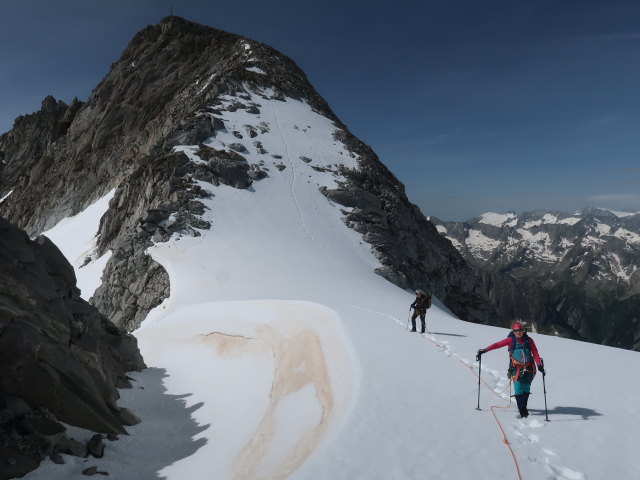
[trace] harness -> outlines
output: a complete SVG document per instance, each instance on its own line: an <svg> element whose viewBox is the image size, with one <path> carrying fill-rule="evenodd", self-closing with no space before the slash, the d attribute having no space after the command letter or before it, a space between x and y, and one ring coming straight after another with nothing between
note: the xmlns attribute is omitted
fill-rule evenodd
<svg viewBox="0 0 640 480"><path fill-rule="evenodd" d="M511 332L509 335L511 342L509 349L510 362L509 371L511 377L514 382L518 381L520 375L528 371L535 373L536 369L531 350L528 335L524 334L522 343L518 343L515 335Z"/></svg>

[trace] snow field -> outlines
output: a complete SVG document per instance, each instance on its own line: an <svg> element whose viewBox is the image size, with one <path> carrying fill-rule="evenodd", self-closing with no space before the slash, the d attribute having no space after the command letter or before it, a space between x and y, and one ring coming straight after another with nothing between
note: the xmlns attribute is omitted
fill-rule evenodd
<svg viewBox="0 0 640 480"><path fill-rule="evenodd" d="M239 110L222 114L227 130L207 142L218 149L239 141L231 132L262 122L269 128L255 138L270 154L260 154L250 141L243 142L249 163L264 161L271 175L246 190L202 184L215 194L205 202L212 228L198 237L178 237L149 249L149 253L169 271L172 295L151 313L136 333L144 358L152 368L135 376L134 389L122 391L121 405L131 408L144 422L129 429L131 435L107 446L106 458L87 461L66 457L67 465L59 466L48 462L25 478L72 478L88 465L97 465L116 479L172 479L381 479L388 480L517 478L515 465L490 408L508 406L507 350L486 353L482 359L480 411L475 410L479 391L475 351L507 336L506 329L468 323L454 318L436 299L427 316L428 335L406 332L411 296L373 273L378 263L358 234L344 227L339 206L331 205L318 190L319 185L333 186L341 178L333 171L316 171L311 165L333 168L337 161L355 162L332 137L333 125L296 100L277 101L251 97L260 107L260 116ZM638 388L628 377L640 364L639 353L533 334L547 369L546 385L550 422L545 422L541 375L534 380L529 419L517 419L515 406L494 410L524 479L636 479L640 461L634 451L640 440L640 410L637 406ZM181 147L195 162L192 146ZM287 166L283 171L273 167L273 162Z"/></svg>

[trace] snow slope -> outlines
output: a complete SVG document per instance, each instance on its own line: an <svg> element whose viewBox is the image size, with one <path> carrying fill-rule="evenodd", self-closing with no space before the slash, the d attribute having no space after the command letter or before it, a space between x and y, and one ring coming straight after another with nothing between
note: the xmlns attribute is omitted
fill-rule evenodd
<svg viewBox="0 0 640 480"><path fill-rule="evenodd" d="M261 105L259 118L242 110L223 115L228 133L209 140L209 145L222 149L239 140L231 133L262 121L268 128L257 138L269 155L261 154L244 138L247 161L268 166L270 176L245 190L201 184L213 192L205 217L214 226L199 237L174 237L170 242L153 246L148 252L169 271L172 293L135 332L149 370L137 374L133 390L123 390L121 402L142 418L142 423L129 429L131 435L108 444L105 458L85 460L67 457L65 466L46 462L26 479L75 478L90 464L118 479L326 479L572 479L636 479L640 463L635 451L640 443L639 387L628 379L640 365L639 353L533 334L547 368L546 386L550 422L546 422L541 375L535 379L528 420L517 419L514 406L510 406L506 373L507 351L491 352L483 357L480 390L480 411L475 410L479 389L475 351L505 337L506 330L456 320L437 300L428 315L428 335L407 332L408 307L414 298L372 272L378 263L358 234L344 227L339 206L330 204L317 187L336 184L336 159L348 166L356 163L333 137L333 125L301 102L289 99L284 102L255 98ZM72 232L85 231L88 242L94 234L71 219L58 229L58 243L65 244ZM181 147L195 162L194 148ZM79 438L91 434L72 429ZM270 166L281 162L285 169Z"/></svg>
<svg viewBox="0 0 640 480"><path fill-rule="evenodd" d="M109 202L115 194L115 189L78 214L64 219L51 229L42 233L55 243L72 265L76 273L77 283L81 290L81 297L88 301L101 283L101 275L111 255L111 250L98 258L96 252L96 240L95 236L98 231L100 219L107 209ZM82 231L86 236L76 234Z"/></svg>

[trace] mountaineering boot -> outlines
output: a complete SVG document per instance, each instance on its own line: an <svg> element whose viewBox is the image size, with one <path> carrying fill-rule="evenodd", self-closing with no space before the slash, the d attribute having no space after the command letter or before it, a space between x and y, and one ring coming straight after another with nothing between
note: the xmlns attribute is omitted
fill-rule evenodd
<svg viewBox="0 0 640 480"><path fill-rule="evenodd" d="M529 413L526 407L527 407L528 393L524 393L526 394L521 394L515 395L515 397L517 404L518 409L520 414L520 418L524 418L528 417Z"/></svg>
<svg viewBox="0 0 640 480"><path fill-rule="evenodd" d="M416 332L416 329L414 328L409 331L411 332Z"/></svg>

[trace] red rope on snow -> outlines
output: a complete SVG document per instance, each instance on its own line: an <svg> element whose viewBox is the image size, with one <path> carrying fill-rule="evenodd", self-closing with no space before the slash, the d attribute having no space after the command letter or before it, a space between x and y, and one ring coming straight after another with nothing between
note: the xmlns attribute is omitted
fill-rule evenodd
<svg viewBox="0 0 640 480"><path fill-rule="evenodd" d="M491 412L500 430L503 437L503 442L508 448L512 458L516 472L516 477L518 480L522 480L521 474L518 462L509 442L503 427L497 417L494 409L506 409L511 407L511 396L510 394L508 406L498 406L494 405L490 406ZM505 392L508 387L511 393L511 380L510 378L509 383L502 392L497 392L474 371L473 366L469 365L462 360L457 356L453 357L466 367L495 395L501 398L501 394ZM439 343L426 336L422 337L443 351L446 351L445 347Z"/></svg>

